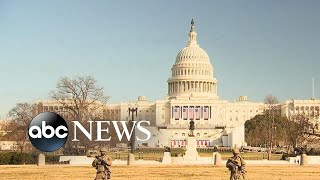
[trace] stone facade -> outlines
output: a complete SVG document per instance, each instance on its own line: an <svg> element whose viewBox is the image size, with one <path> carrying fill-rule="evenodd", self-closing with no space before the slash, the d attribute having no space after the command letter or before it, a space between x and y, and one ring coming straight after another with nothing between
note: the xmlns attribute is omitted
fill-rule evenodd
<svg viewBox="0 0 320 180"><path fill-rule="evenodd" d="M166 146L175 147L180 147L187 146L187 138L189 133L188 126L191 119L195 122L195 129L194 133L198 147L223 146L239 147L245 145L244 134L244 123L258 114L262 114L267 106L261 102L250 102L246 96L240 96L238 100L233 102L219 99L218 92L218 81L214 76L214 69L207 53L201 48L197 42L197 35L193 23L188 34L189 38L186 46L178 54L176 58L175 63L172 67L172 75L168 80L168 93L163 99L152 102L148 100L146 96L139 96L137 101L125 102L117 104L106 104L103 109L100 109L96 115L108 120L129 120L128 108L133 106L138 108L138 115L136 120L145 120L150 121L150 125L149 129L153 135L148 142L137 142L136 146L162 147ZM320 100L311 100L303 101L295 100L292 106L292 101L287 101L283 104L279 104L282 116L286 116L301 111L308 113L315 111L319 115ZM63 111L63 107L54 101L40 101L36 102L41 106L38 112L47 111ZM67 111L63 116L69 116Z"/></svg>

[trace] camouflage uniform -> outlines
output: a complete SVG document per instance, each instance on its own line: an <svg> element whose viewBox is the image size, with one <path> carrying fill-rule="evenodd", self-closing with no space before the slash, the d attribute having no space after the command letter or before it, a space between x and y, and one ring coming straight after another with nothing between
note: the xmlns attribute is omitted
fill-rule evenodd
<svg viewBox="0 0 320 180"><path fill-rule="evenodd" d="M226 165L226 166L230 171L230 180L245 180L245 176L246 172L245 167L246 164L244 160L240 155L240 153L239 149L233 149L233 152L234 156L228 159Z"/></svg>
<svg viewBox="0 0 320 180"><path fill-rule="evenodd" d="M111 172L110 167L112 164L112 158L107 156L106 153L105 155L97 156L96 157L94 161L92 162L92 166L96 168L97 171L96 174L95 180L100 180L111 179ZM105 148L101 148L100 152L106 152L106 150Z"/></svg>

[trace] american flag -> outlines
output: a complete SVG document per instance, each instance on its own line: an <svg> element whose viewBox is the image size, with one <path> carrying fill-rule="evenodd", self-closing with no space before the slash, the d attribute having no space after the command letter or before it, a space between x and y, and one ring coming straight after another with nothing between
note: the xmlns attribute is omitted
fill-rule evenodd
<svg viewBox="0 0 320 180"><path fill-rule="evenodd" d="M203 115L205 120L208 120L209 116L209 107L207 106L205 106L203 110Z"/></svg>
<svg viewBox="0 0 320 180"><path fill-rule="evenodd" d="M189 108L189 119L192 120L194 119L194 108L195 107L191 106Z"/></svg>
<svg viewBox="0 0 320 180"><path fill-rule="evenodd" d="M188 108L189 107L185 106L183 108L183 114L182 115L184 120L187 120L188 118Z"/></svg>
<svg viewBox="0 0 320 180"><path fill-rule="evenodd" d="M195 116L196 120L200 120L200 106L196 106L195 109Z"/></svg>
<svg viewBox="0 0 320 180"><path fill-rule="evenodd" d="M174 116L176 120L179 120L180 116L180 108L181 107L177 106L174 108Z"/></svg>

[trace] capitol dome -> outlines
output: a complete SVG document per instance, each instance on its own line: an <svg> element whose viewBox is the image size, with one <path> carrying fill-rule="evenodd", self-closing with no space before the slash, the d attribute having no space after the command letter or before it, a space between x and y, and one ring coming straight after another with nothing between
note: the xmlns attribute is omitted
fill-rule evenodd
<svg viewBox="0 0 320 180"><path fill-rule="evenodd" d="M172 77L168 81L168 94L171 98L176 97L182 98L185 97L190 98L190 97L213 98L215 99L218 98L217 93L217 80L213 76L213 67L210 62L210 59L207 53L201 48L197 42L197 34L194 28L194 22L192 19L191 25L191 29L188 35L189 37L187 45L180 51L176 57L176 61L172 68Z"/></svg>
<svg viewBox="0 0 320 180"><path fill-rule="evenodd" d="M210 60L208 55L203 49L198 46L188 46L184 48L178 53L178 54L176 58L176 63L178 63L186 61L203 61L209 63L210 63Z"/></svg>

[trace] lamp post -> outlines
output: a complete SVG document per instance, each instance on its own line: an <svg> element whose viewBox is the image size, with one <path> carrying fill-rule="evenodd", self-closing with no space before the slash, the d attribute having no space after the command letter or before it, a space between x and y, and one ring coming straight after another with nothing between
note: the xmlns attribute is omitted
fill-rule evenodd
<svg viewBox="0 0 320 180"><path fill-rule="evenodd" d="M134 122L133 124L134 118L135 117L137 117L138 108L132 107L130 108L129 106L128 110L129 114L129 118L131 114L130 127L131 125L132 134L130 138L130 143L131 153L134 153L134 147L135 135L135 131L133 130L134 126L133 128Z"/></svg>

